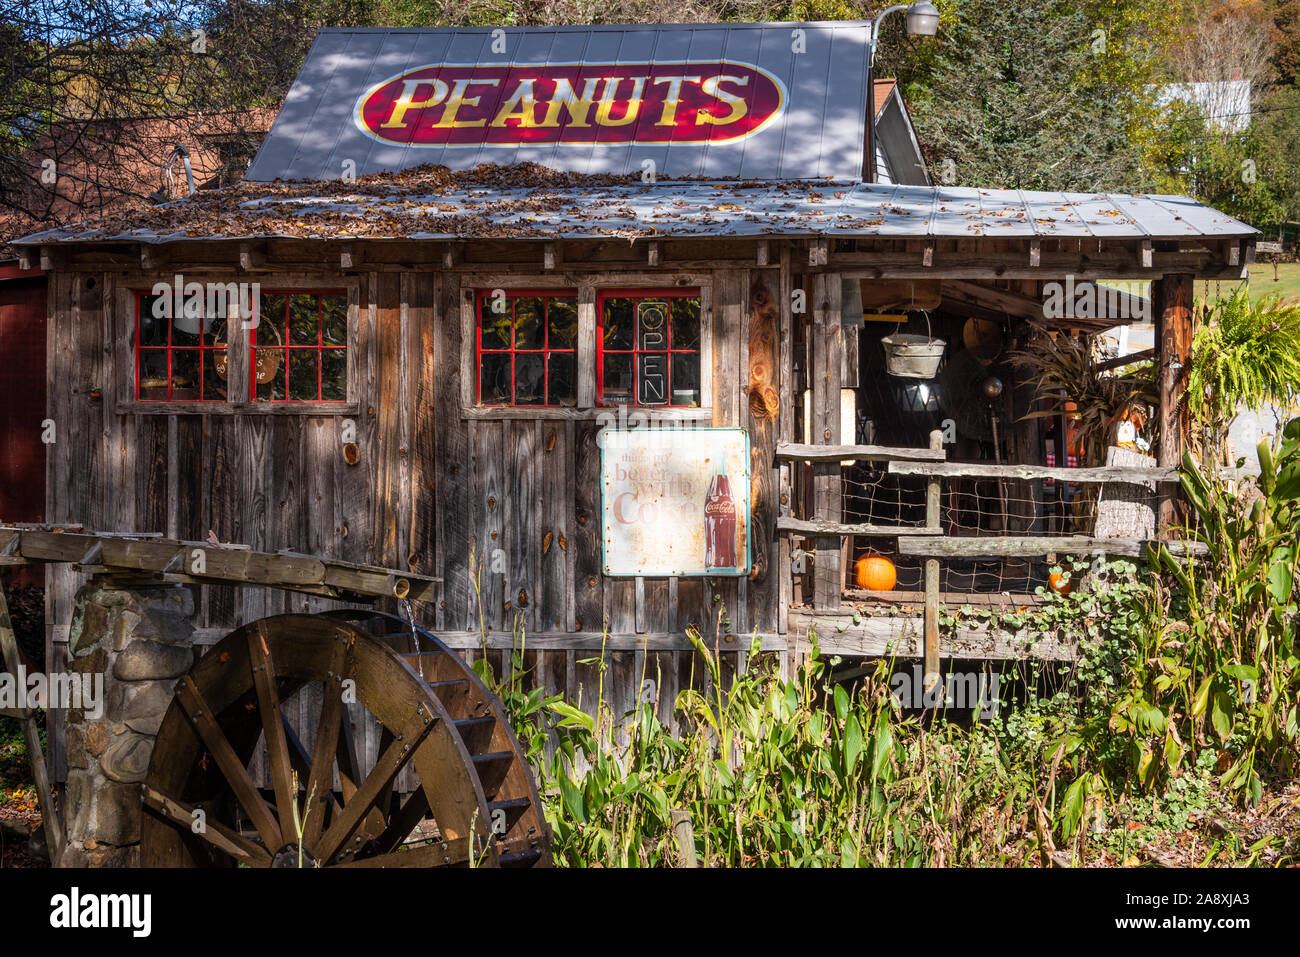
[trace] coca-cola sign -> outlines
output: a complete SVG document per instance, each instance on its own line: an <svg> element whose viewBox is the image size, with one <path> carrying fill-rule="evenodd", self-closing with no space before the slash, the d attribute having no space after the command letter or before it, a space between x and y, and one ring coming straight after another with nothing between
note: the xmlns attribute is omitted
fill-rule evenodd
<svg viewBox="0 0 1300 957"><path fill-rule="evenodd" d="M672 423L645 423L635 428L604 428L599 434L602 470L602 550L604 574L612 576L742 576L749 572L749 454L747 433L744 429L674 427Z"/></svg>
<svg viewBox="0 0 1300 957"><path fill-rule="evenodd" d="M355 124L368 135L386 144L420 147L625 144L631 145L723 143L753 135L782 113L788 101L785 86L776 76L755 65L729 60L706 62L522 64L432 64L411 69L375 84L358 98L354 112Z"/></svg>

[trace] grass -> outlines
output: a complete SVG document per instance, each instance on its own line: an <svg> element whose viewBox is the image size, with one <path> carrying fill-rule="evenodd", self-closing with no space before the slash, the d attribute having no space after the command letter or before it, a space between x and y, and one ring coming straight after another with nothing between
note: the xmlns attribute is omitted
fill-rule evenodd
<svg viewBox="0 0 1300 957"><path fill-rule="evenodd" d="M1249 291L1252 301L1258 301L1270 295L1280 295L1285 301L1300 300L1300 263L1280 263L1276 268L1276 282L1274 278L1274 266L1268 262L1256 262L1250 266ZM1212 280L1197 281L1195 294L1198 299L1214 299L1217 295L1228 296L1237 288L1238 283L1225 281L1220 283Z"/></svg>
<svg viewBox="0 0 1300 957"><path fill-rule="evenodd" d="M1280 263L1277 267L1277 281L1274 281L1274 266L1267 262L1257 262L1250 266L1249 290L1252 301L1258 301L1270 295L1280 295L1284 301L1300 300L1300 263ZM1195 298L1202 300L1210 300L1231 295L1240 285L1239 281L1221 280L1203 280L1195 282ZM1149 284L1123 281L1103 281L1101 285L1114 287L1145 296L1149 294Z"/></svg>

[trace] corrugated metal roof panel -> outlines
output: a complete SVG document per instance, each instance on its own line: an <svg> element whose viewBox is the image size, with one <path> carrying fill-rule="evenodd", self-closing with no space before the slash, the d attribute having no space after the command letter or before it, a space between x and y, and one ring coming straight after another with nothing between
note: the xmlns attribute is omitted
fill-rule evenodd
<svg viewBox="0 0 1300 957"><path fill-rule="evenodd" d="M321 29L274 125L248 173L248 180L332 180L435 163L460 171L487 162L502 165L528 161L582 173L654 171L660 177L834 178L852 182L861 175L865 125L869 24L845 23L599 26L411 30Z"/></svg>
<svg viewBox="0 0 1300 957"><path fill-rule="evenodd" d="M342 184L289 188L244 184L237 193L200 193L191 200L112 219L102 228L74 227L37 234L17 242L122 239L160 243L188 238L251 238L277 236L337 238L596 238L613 235L705 236L764 235L799 236L1141 238L1175 239L1201 236L1250 237L1258 230L1186 197L1091 194L778 181L693 181L652 185L522 186L475 187L469 184L434 190L418 185L394 184L391 190L351 192Z"/></svg>

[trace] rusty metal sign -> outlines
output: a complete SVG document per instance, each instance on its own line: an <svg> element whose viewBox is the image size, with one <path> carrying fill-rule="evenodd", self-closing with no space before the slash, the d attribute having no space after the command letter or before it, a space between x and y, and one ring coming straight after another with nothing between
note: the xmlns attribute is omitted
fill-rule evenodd
<svg viewBox="0 0 1300 957"><path fill-rule="evenodd" d="M606 428L601 431L602 560L604 575L660 577L748 575L750 564L749 517L750 488L749 443L747 430L735 428Z"/></svg>

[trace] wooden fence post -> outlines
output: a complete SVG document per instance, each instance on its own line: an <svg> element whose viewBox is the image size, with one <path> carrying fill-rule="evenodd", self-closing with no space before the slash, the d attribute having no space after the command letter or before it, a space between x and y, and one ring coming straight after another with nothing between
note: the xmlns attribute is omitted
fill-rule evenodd
<svg viewBox="0 0 1300 957"><path fill-rule="evenodd" d="M938 684L940 667L938 614L939 604L939 562L937 558L928 558L925 563L924 652L923 690L927 694ZM927 483L926 506L926 528L940 528L940 477L931 475ZM930 449L942 450L942 431L936 430L930 433Z"/></svg>
<svg viewBox="0 0 1300 957"><path fill-rule="evenodd" d="M699 868L699 863L696 853L692 821L689 811L682 809L671 809L670 814L670 819L678 850L678 867L689 868Z"/></svg>
<svg viewBox="0 0 1300 957"><path fill-rule="evenodd" d="M809 377L812 391L811 442L816 445L838 445L841 441L841 366L843 346L843 329L841 317L841 289L839 275L818 273L813 281L813 356ZM834 610L841 606L843 578L841 567L842 535L816 535L813 605L820 610ZM815 462L813 466L814 502L817 519L838 524L843 521L842 504L843 467L838 460Z"/></svg>
<svg viewBox="0 0 1300 957"><path fill-rule="evenodd" d="M1186 414L1183 402L1190 349L1194 286L1192 275L1176 274L1163 277L1153 283L1152 300L1155 324L1159 397L1159 432L1157 462L1160 467L1177 467L1181 464ZM1174 516L1174 504L1170 485L1161 487L1157 518L1158 533L1163 537Z"/></svg>

